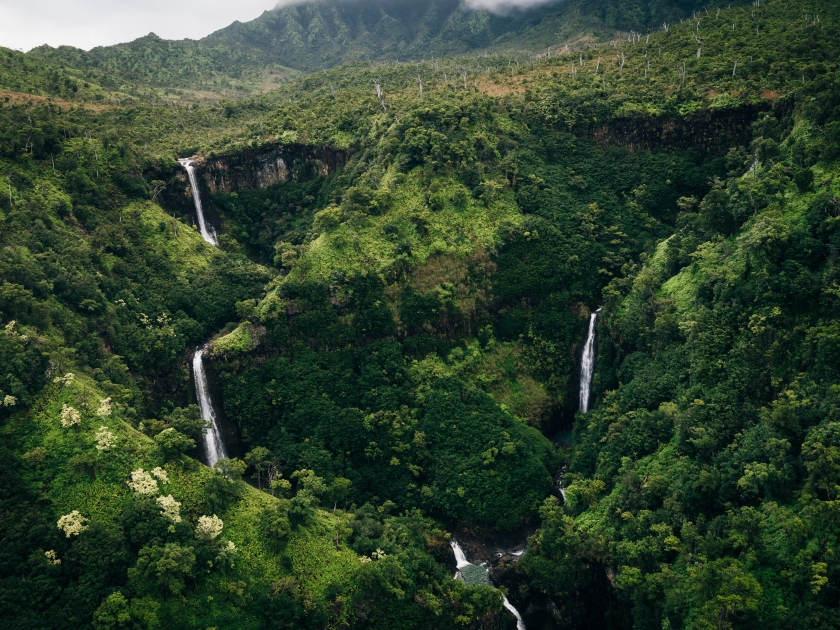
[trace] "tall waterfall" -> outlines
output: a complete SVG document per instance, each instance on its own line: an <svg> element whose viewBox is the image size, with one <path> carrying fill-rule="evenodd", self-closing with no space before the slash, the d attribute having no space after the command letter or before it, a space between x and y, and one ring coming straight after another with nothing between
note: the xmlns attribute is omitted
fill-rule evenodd
<svg viewBox="0 0 840 630"><path fill-rule="evenodd" d="M189 159L180 159L179 163L184 167L187 172L191 187L192 195L196 210L200 233L205 241L213 246L217 245L215 235L212 231L212 228L208 229L204 216L194 165Z"/></svg>
<svg viewBox="0 0 840 630"><path fill-rule="evenodd" d="M453 550L456 560L456 565L459 570L472 566L475 566L467 560L465 553L456 540L451 540L450 544ZM508 601L507 597L503 597L503 606L513 614L517 621L517 630L526 630L526 627L520 614L516 608Z"/></svg>
<svg viewBox="0 0 840 630"><path fill-rule="evenodd" d="M203 355L206 348L197 349L193 358L193 369L194 379L201 418L211 425L204 431L203 436L208 466L213 467L218 460L226 457L225 449L218 421L215 414L210 396L206 375L203 364Z"/></svg>
<svg viewBox="0 0 840 630"><path fill-rule="evenodd" d="M594 369L595 347L596 321L597 315L601 310L600 308L590 314L590 319L588 335L583 352L581 366L580 394L579 407L581 412L587 412L589 407L591 384Z"/></svg>

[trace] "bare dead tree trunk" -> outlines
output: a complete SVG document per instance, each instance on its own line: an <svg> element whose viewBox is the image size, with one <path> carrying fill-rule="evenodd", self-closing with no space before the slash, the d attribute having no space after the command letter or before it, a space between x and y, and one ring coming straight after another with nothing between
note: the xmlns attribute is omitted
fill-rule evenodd
<svg viewBox="0 0 840 630"><path fill-rule="evenodd" d="M686 65L684 61L682 67L678 66L677 68L680 81L681 87L684 86L686 75Z"/></svg>
<svg viewBox="0 0 840 630"><path fill-rule="evenodd" d="M601 61L601 57L599 55L598 59L595 73L597 74L599 70Z"/></svg>
<svg viewBox="0 0 840 630"><path fill-rule="evenodd" d="M737 57L734 62L733 70L732 73L732 77L735 78L738 60Z"/></svg>
<svg viewBox="0 0 840 630"><path fill-rule="evenodd" d="M381 82L376 78L373 82L375 89L377 97L378 98L383 109L383 111L387 111L387 109L384 102L384 98L381 87Z"/></svg>
<svg viewBox="0 0 840 630"><path fill-rule="evenodd" d="M463 81L465 91L467 88L467 73L468 72L464 71L462 77L463 75Z"/></svg>
<svg viewBox="0 0 840 630"><path fill-rule="evenodd" d="M620 77L623 77L623 68L625 64L625 57L622 49L621 54L621 58L619 66L620 72Z"/></svg>

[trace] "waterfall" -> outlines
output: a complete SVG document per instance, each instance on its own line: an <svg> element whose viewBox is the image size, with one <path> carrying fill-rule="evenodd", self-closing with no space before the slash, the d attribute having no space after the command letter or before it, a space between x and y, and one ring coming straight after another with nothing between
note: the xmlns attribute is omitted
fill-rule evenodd
<svg viewBox="0 0 840 630"><path fill-rule="evenodd" d="M520 614L516 608L508 601L507 597L504 597L503 602L503 606L511 612L515 617L517 621L517 630L526 630L526 627L522 618Z"/></svg>
<svg viewBox="0 0 840 630"><path fill-rule="evenodd" d="M201 418L211 425L203 431L203 436L208 466L213 467L218 460L226 457L225 450L218 421L213 408L203 363L203 355L206 348L197 349L193 358L193 369L196 392Z"/></svg>
<svg viewBox="0 0 840 630"><path fill-rule="evenodd" d="M454 539L449 542L452 548L455 555L457 568L460 569L466 566L471 564L466 558L465 553L458 543Z"/></svg>
<svg viewBox="0 0 840 630"><path fill-rule="evenodd" d="M601 309L599 308L590 315L589 329L587 340L584 347L581 365L580 396L579 406L581 412L587 412L589 407L590 393L591 383L594 369L596 320L597 316Z"/></svg>
<svg viewBox="0 0 840 630"><path fill-rule="evenodd" d="M192 195L196 210L200 233L205 241L210 244L216 246L217 242L212 228L208 229L204 216L195 170L193 162L188 159L180 159L179 163L184 167L187 172L191 187Z"/></svg>
<svg viewBox="0 0 840 630"><path fill-rule="evenodd" d="M475 566L467 560L465 553L458 543L454 539L449 542L452 548L456 559L456 565L459 570L472 566ZM506 596L503 596L503 606L513 614L517 621L517 630L526 630L526 627L522 618L518 611L508 600Z"/></svg>

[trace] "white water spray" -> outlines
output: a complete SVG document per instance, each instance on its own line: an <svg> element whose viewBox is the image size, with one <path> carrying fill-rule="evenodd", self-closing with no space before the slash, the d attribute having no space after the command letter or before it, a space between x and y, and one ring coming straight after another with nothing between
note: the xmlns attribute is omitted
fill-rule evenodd
<svg viewBox="0 0 840 630"><path fill-rule="evenodd" d="M591 384L594 368L594 364L596 323L597 315L601 310L599 307L595 312L591 313L587 340L584 347L581 366L580 395L579 406L581 412L588 412L589 405Z"/></svg>
<svg viewBox="0 0 840 630"><path fill-rule="evenodd" d="M193 371L197 397L200 411L201 418L211 425L203 431L203 436L208 466L213 467L218 460L226 457L225 450L218 421L213 408L203 363L203 355L206 348L201 348L195 351L193 359Z"/></svg>
<svg viewBox="0 0 840 630"><path fill-rule="evenodd" d="M187 172L191 187L192 195L196 210L200 233L205 241L210 244L216 246L217 242L211 227L209 230L205 221L194 167L193 162L188 159L180 159L179 163L184 167Z"/></svg>
<svg viewBox="0 0 840 630"><path fill-rule="evenodd" d="M459 570L472 564L467 559L465 553L456 540L451 540L450 544L453 550L456 560L456 565ZM517 630L526 630L526 627L520 614L516 608L508 601L507 597L503 597L503 606L513 614L517 621ZM524 550L519 554L524 553Z"/></svg>
<svg viewBox="0 0 840 630"><path fill-rule="evenodd" d="M466 558L465 553L458 543L454 539L449 542L452 548L455 555L457 568L460 569L471 564Z"/></svg>

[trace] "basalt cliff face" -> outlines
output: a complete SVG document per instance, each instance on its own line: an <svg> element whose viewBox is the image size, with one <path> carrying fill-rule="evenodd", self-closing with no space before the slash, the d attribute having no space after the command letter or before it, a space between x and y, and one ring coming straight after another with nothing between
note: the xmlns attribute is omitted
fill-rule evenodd
<svg viewBox="0 0 840 630"><path fill-rule="evenodd" d="M212 203L212 194L267 188L288 181L308 181L317 177L327 176L344 166L347 160L346 152L326 146L316 147L298 144L288 145L268 145L247 149L224 155L204 156L200 155L190 157L195 167L200 195L209 219L214 225L218 225L219 216ZM167 181L167 187L160 196L160 204L172 212L192 216L195 212L189 180L185 171L179 167L175 167L165 173L161 172L149 174L153 178Z"/></svg>
<svg viewBox="0 0 840 630"><path fill-rule="evenodd" d="M591 135L600 149L605 150L611 146L621 146L633 151L650 151L661 149L668 151L693 149L704 155L713 156L725 154L731 147L748 145L752 137L751 126L761 113L772 109L768 103L746 105L736 108L706 109L681 117L659 117L629 116L613 119L608 123L590 128L580 135ZM776 108L785 106L776 103Z"/></svg>
<svg viewBox="0 0 840 630"><path fill-rule="evenodd" d="M228 155L209 157L196 156L193 160L203 186L210 193L230 193L238 191L264 188L288 181L306 181L319 176L326 176L343 166L346 161L346 153L327 147L313 147L305 145L285 145L254 148Z"/></svg>

